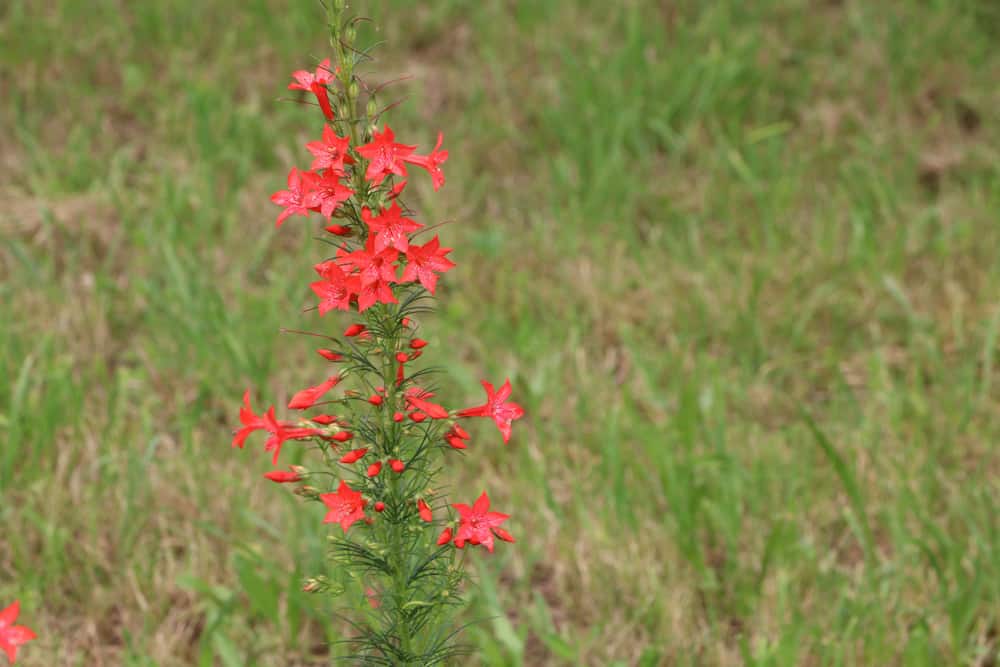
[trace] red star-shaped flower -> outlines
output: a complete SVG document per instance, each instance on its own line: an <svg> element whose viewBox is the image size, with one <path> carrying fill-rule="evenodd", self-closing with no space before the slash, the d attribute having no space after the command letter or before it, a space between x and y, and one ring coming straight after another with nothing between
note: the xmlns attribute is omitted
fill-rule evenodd
<svg viewBox="0 0 1000 667"><path fill-rule="evenodd" d="M494 546L494 535L506 541L514 542L514 538L506 531L498 527L510 517L506 514L489 511L490 501L485 490L471 507L464 504L456 504L452 505L459 514L460 522L455 538L456 546L461 548L465 542L475 545L484 545L492 554Z"/></svg>
<svg viewBox="0 0 1000 667"><path fill-rule="evenodd" d="M417 165L427 170L431 177L434 190L437 191L445 182L444 174L439 165L444 163L448 158L448 150L439 150L443 140L443 133L439 133L436 145L430 154L426 155L411 154L403 159L406 162Z"/></svg>
<svg viewBox="0 0 1000 667"><path fill-rule="evenodd" d="M339 205L350 198L354 191L341 183L339 174L333 170L327 170L322 176L311 179L311 190L303 198L304 203L309 209L317 211L329 220Z"/></svg>
<svg viewBox="0 0 1000 667"><path fill-rule="evenodd" d="M328 169L332 170L343 175L345 163L349 164L353 163L353 159L347 153L350 137L338 137L329 125L324 125L322 140L306 143L307 150L315 156L310 168L313 170Z"/></svg>
<svg viewBox="0 0 1000 667"><path fill-rule="evenodd" d="M348 267L358 272L359 279L363 285L380 281L387 282L396 282L396 269L395 263L399 256L395 249L388 247L380 251L375 250L375 239L369 235L364 248L349 252L343 248L338 249L337 260L342 266Z"/></svg>
<svg viewBox="0 0 1000 667"><path fill-rule="evenodd" d="M390 208L384 210L377 216L372 216L371 211L366 207L362 208L362 218L372 232L374 232L375 240L374 248L376 253L389 247L393 247L404 253L409 249L409 241L408 234L423 227L422 224L402 215L402 210L397 202L393 202Z"/></svg>
<svg viewBox="0 0 1000 667"><path fill-rule="evenodd" d="M261 430L266 429L266 422L263 416L259 416L254 413L250 405L250 390L246 389L243 399L243 405L241 406L239 416L242 426L235 434L231 446L243 448L247 437L256 430Z"/></svg>
<svg viewBox="0 0 1000 667"><path fill-rule="evenodd" d="M276 227L280 227L287 217L294 215L299 215L308 217L310 205L307 200L309 195L313 188L315 175L310 172L302 172L293 167L289 173L287 179L288 189L279 191L271 195L271 201L285 209L277 216Z"/></svg>
<svg viewBox="0 0 1000 667"><path fill-rule="evenodd" d="M435 235L430 241L422 246L410 244L406 252L407 263L404 268L401 282L419 281L430 293L434 293L438 277L435 272L443 273L455 267L454 263L445 257L453 249L440 247L439 238Z"/></svg>
<svg viewBox="0 0 1000 667"><path fill-rule="evenodd" d="M376 235L369 235L364 249L348 252L342 248L338 250L338 262L355 270L360 283L358 291L358 308L361 313L377 302L386 303L397 303L389 283L396 282L396 267L394 263L398 258L398 253L393 247L386 247L380 251L376 251Z"/></svg>
<svg viewBox="0 0 1000 667"><path fill-rule="evenodd" d="M396 143L394 139L394 134L390 127L386 126L384 133L374 132L373 141L357 148L357 152L369 162L365 175L366 179L376 185L380 184L388 175L393 174L405 176L407 171L403 160L415 150L416 146Z"/></svg>
<svg viewBox="0 0 1000 667"><path fill-rule="evenodd" d="M264 417L266 424L266 428L271 435L265 443L265 451L274 451L272 465L277 465L282 445L287 441L312 437L321 434L320 429L297 427L291 422L278 421L275 417L273 405Z"/></svg>
<svg viewBox="0 0 1000 667"><path fill-rule="evenodd" d="M313 267L323 279L310 284L310 288L320 299L318 307L320 315L324 315L332 309L345 310L349 309L351 297L355 295L360 288L359 278L348 276L334 261L327 261Z"/></svg>
<svg viewBox="0 0 1000 667"><path fill-rule="evenodd" d="M296 70L292 75L295 81L288 85L288 90L307 90L313 92L327 120L333 120L334 116L332 108L329 101L327 87L332 82L337 71L330 71L330 59L325 59L319 63L315 73L304 70Z"/></svg>
<svg viewBox="0 0 1000 667"><path fill-rule="evenodd" d="M14 625L20 610L19 601L15 601L0 612L0 648L6 655L11 665L15 663L19 647L29 641L36 639L36 633L24 626Z"/></svg>
<svg viewBox="0 0 1000 667"><path fill-rule="evenodd" d="M323 523L339 523L345 534L355 521L364 519L364 509L368 501L363 499L361 493L350 488L345 481L341 480L337 493L326 493L319 496L322 501L329 509Z"/></svg>
<svg viewBox="0 0 1000 667"><path fill-rule="evenodd" d="M484 380L482 384L487 393L487 401L484 405L462 410L457 413L459 417L488 417L493 419L503 436L503 440L505 444L509 441L511 433L511 422L524 416L524 409L518 404L506 401L510 396L512 389L508 378L499 390L495 392L492 384Z"/></svg>

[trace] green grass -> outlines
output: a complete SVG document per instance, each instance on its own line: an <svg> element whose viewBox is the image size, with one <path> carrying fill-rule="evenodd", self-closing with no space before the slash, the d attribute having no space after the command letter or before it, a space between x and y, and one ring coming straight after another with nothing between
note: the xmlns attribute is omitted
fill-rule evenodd
<svg viewBox="0 0 1000 667"><path fill-rule="evenodd" d="M401 138L427 146L445 129L448 183L438 194L416 181L423 220L455 220L441 231L460 266L442 281L439 316L426 323L432 361L451 365L450 405L471 405L480 398L477 380L510 376L529 414L505 450L485 427L451 481L463 498L488 487L519 541L481 558L467 637L489 665L988 665L996 662L1000 627L1000 363L996 358L1000 320L1000 54L1000 14L988 0L681 2L358 2L381 28L375 79L412 74L390 119ZM259 452L228 447L242 389L276 402L321 374L307 340L278 334L279 326L315 326L315 314L300 314L317 249L300 219L274 233L268 196L303 157L314 117L283 98L288 74L325 54L321 9L312 2L8 2L0 4L0 553L0 603L20 597L25 621L41 636L23 650L23 665L319 665L328 663L329 605L294 590L300 578L323 567L321 516L260 478L269 463Z"/></svg>

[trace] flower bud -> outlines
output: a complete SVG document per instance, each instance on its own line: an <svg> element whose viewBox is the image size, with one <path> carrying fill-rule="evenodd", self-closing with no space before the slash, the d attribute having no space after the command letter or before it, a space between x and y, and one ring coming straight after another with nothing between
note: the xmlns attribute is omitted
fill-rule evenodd
<svg viewBox="0 0 1000 667"><path fill-rule="evenodd" d="M316 350L318 354L329 361L334 362L344 359L342 355L332 350L320 348Z"/></svg>
<svg viewBox="0 0 1000 667"><path fill-rule="evenodd" d="M333 415L328 415L325 414L321 415L317 415L309 419L313 422L323 425L328 425L332 424L336 422L336 417Z"/></svg>
<svg viewBox="0 0 1000 667"><path fill-rule="evenodd" d="M352 25L347 27L345 31L345 39L349 44L353 44L356 38L356 28ZM351 95L356 97L356 92Z"/></svg>
<svg viewBox="0 0 1000 667"><path fill-rule="evenodd" d="M383 402L383 397L377 394L376 394L369 397L368 402L376 406L380 406Z"/></svg>
<svg viewBox="0 0 1000 667"><path fill-rule="evenodd" d="M431 522L433 519L432 511L425 501L423 499L419 499L417 503L418 509L419 514L421 519L426 522Z"/></svg>
<svg viewBox="0 0 1000 667"><path fill-rule="evenodd" d="M374 508L376 512L380 512L384 511L385 506L384 502L380 501L378 501L374 504Z"/></svg>
<svg viewBox="0 0 1000 667"><path fill-rule="evenodd" d="M335 224L325 227L326 231L332 234L342 236L351 236L353 232L351 228L348 226L338 224Z"/></svg>
<svg viewBox="0 0 1000 667"><path fill-rule="evenodd" d="M446 527L441 533L437 541L437 545L441 546L451 541L452 537L452 530L450 527Z"/></svg>
<svg viewBox="0 0 1000 667"><path fill-rule="evenodd" d="M366 330L366 326L360 323L356 323L349 326L344 332L344 337L352 337L357 336Z"/></svg>
<svg viewBox="0 0 1000 667"><path fill-rule="evenodd" d="M405 463L398 459L392 459L389 461L391 469L398 474L398 473L402 473L405 469Z"/></svg>
<svg viewBox="0 0 1000 667"><path fill-rule="evenodd" d="M345 442L349 440L353 437L352 433L348 431L339 431L330 437L337 442Z"/></svg>
<svg viewBox="0 0 1000 667"><path fill-rule="evenodd" d="M381 471L382 463L380 462L375 462L369 466L366 472L368 477L374 477L378 475Z"/></svg>
<svg viewBox="0 0 1000 667"><path fill-rule="evenodd" d="M410 347L415 350L418 350L426 346L428 343L427 341L419 338L414 338L410 343Z"/></svg>
<svg viewBox="0 0 1000 667"><path fill-rule="evenodd" d="M409 359L408 355L403 352L398 352L395 356L396 360L401 364L406 363Z"/></svg>
<svg viewBox="0 0 1000 667"><path fill-rule="evenodd" d="M395 412L393 416L393 420L398 423L399 422L403 421L405 415L401 412Z"/></svg>
<svg viewBox="0 0 1000 667"><path fill-rule="evenodd" d="M368 119L374 118L377 112L377 105L374 96L368 100L366 107L366 111Z"/></svg>
<svg viewBox="0 0 1000 667"><path fill-rule="evenodd" d="M409 415L411 420L417 423L420 423L426 420L427 416L425 413L418 411L414 411Z"/></svg>
<svg viewBox="0 0 1000 667"><path fill-rule="evenodd" d="M285 471L278 470L265 473L264 477L273 482L281 484L301 481L301 478L299 474L293 471Z"/></svg>
<svg viewBox="0 0 1000 667"><path fill-rule="evenodd" d="M368 449L366 448L359 449L353 450L344 455L340 460L341 463L346 464L352 464L359 460L367 453Z"/></svg>

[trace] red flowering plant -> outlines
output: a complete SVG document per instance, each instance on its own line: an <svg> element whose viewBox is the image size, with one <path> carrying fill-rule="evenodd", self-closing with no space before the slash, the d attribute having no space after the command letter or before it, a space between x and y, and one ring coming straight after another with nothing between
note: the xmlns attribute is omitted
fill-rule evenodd
<svg viewBox="0 0 1000 667"><path fill-rule="evenodd" d="M301 415L296 419L279 420L273 406L258 414L251 405L249 389L244 397L232 446L243 448L251 434L265 432L264 448L276 469L264 476L278 484L298 484L295 493L324 507L323 523L331 524L329 555L367 601L362 618L349 620L358 635L346 641L359 663L382 665L433 665L459 653L452 622L464 573L458 550L479 545L492 553L496 540L515 541L502 526L509 516L492 510L485 491L473 505L448 503L437 482L445 461L467 447L471 437L459 421L484 416L496 422L505 443L510 439L511 423L523 415L521 407L510 401L511 386L508 380L497 390L485 380L486 404L453 411L434 401L431 368L414 369L428 342L418 336L418 316L429 311L439 276L455 266L436 234L417 221L402 199L411 167L426 170L436 191L446 182L441 166L448 159L440 132L435 147L427 154L397 140L393 130L383 122L375 92L356 72L368 56L354 47L357 20L346 17L344 0L328 0L327 12L334 58L321 61L314 70L295 71L289 89L309 91L324 115L315 122L317 139L304 145L312 159L309 169L291 168L286 188L270 197L281 209L275 222L279 227L291 216L320 216L332 253L313 265L318 279L310 284L318 317L329 323L332 311L344 311L352 320L339 336L306 331L327 341L316 353L337 370L320 371L316 384L296 393L287 406ZM284 445L307 449L317 463L282 469L277 465ZM320 574L305 581L305 591L344 594L346 589Z"/></svg>

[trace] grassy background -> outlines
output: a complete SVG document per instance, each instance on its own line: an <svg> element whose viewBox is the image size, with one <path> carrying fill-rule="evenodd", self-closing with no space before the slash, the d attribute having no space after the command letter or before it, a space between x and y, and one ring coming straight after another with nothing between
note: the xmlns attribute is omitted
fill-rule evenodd
<svg viewBox="0 0 1000 667"><path fill-rule="evenodd" d="M457 221L441 231L460 266L443 280L440 315L427 324L432 360L453 363L451 404L474 404L480 377L511 380L529 413L506 450L487 427L452 481L464 498L488 487L520 541L482 559L471 618L489 618L467 634L490 665L996 665L1000 629L1000 381L997 354L1000 331L1000 12L989 0L548 1L357 1L380 27L375 79L414 75L391 122L402 139L430 147L438 127L446 132L448 185L437 195L415 178L423 219ZM281 101L289 72L325 55L321 11L309 0L3 1L0 16L0 601L22 599L22 620L41 635L23 651L23 665L326 665L326 607L287 589L322 565L321 516L260 478L268 462L256 447L233 452L228 444L243 387L275 402L319 376L309 341L277 334L278 327L316 324L300 311L318 250L300 219L275 233L269 196L317 132L314 115Z"/></svg>

